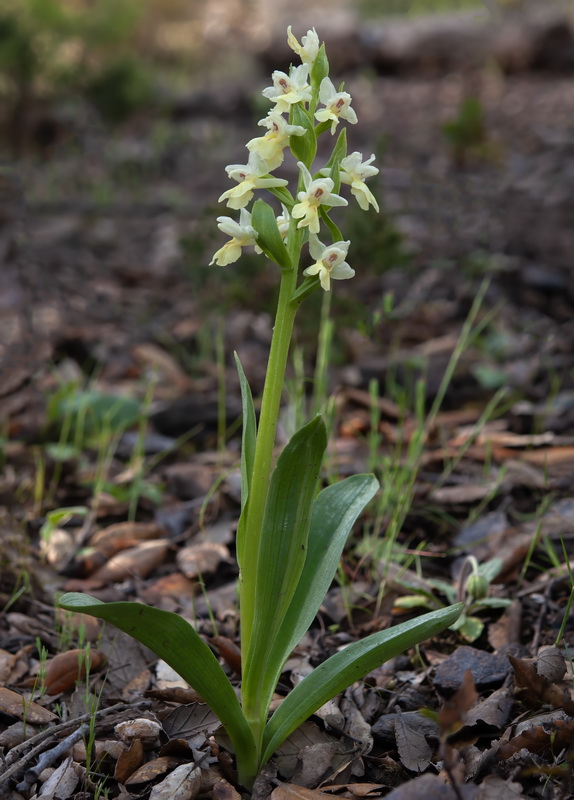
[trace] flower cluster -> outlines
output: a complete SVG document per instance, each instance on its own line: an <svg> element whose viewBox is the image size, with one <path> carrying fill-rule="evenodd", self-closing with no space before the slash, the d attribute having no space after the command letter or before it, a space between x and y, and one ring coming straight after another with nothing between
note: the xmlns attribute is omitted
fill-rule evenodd
<svg viewBox="0 0 574 800"><path fill-rule="evenodd" d="M347 279L355 274L345 260L350 243L344 240L327 214L332 207L348 205L348 201L338 193L340 184L350 186L350 191L363 210L380 207L364 180L379 173L373 165L374 155L364 161L361 152L346 153L346 137L343 129L326 165L313 175L310 169L317 147L317 137L327 131L334 135L341 119L356 125L358 117L351 105L352 97L341 87L337 90L328 75L328 61L315 29L309 30L299 43L289 25L287 42L302 64L290 67L288 73L277 70L272 73L272 84L261 93L274 104L266 116L257 123L267 131L262 135L251 139L246 146L249 153L247 163L226 167L227 174L237 185L221 194L219 201L240 212L239 223L228 217L218 217L218 228L232 238L215 253L210 263L222 266L232 263L240 257L243 247L254 246L257 253L265 252L284 268L298 269L292 253L287 255L286 244L291 234L300 245L308 240L309 253L316 262L302 272L307 278L318 276L320 286L328 292L331 279ZM267 189L281 200L282 214L271 221L276 233L268 237L247 207L257 189ZM288 181L270 174L284 163L284 150L289 147L296 157L299 174L298 190L294 198L287 188ZM323 245L318 237L322 224L328 224L334 243Z"/></svg>

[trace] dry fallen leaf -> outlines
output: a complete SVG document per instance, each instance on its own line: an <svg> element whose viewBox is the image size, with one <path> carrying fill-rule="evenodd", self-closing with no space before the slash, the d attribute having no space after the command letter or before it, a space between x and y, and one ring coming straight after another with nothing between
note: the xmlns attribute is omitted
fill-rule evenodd
<svg viewBox="0 0 574 800"><path fill-rule="evenodd" d="M114 771L114 777L118 782L123 783L138 769L142 766L144 759L144 749L141 739L134 739L128 749L123 749L117 760Z"/></svg>
<svg viewBox="0 0 574 800"><path fill-rule="evenodd" d="M149 800L194 800L199 793L201 786L201 769L193 763L189 764L183 764L176 768L165 778L152 789Z"/></svg>
<svg viewBox="0 0 574 800"><path fill-rule="evenodd" d="M57 767L43 784L40 792L37 796L39 800L43 798L46 800L67 800L74 795L74 791L80 779L73 766L72 758L70 755Z"/></svg>
<svg viewBox="0 0 574 800"><path fill-rule="evenodd" d="M241 796L233 786L229 782L224 779L220 779L213 787L212 792L212 800L241 800Z"/></svg>
<svg viewBox="0 0 574 800"><path fill-rule="evenodd" d="M167 756L161 756L151 760L135 771L125 783L126 786L134 786L139 784L151 782L175 767L179 765L180 761L178 758Z"/></svg>
<svg viewBox="0 0 574 800"><path fill-rule="evenodd" d="M516 687L520 689L521 697L528 703L536 707L546 703L554 708L562 708L569 716L574 716L574 703L569 692L557 685L538 673L534 663L509 655L509 660L514 670Z"/></svg>
<svg viewBox="0 0 574 800"><path fill-rule="evenodd" d="M431 744L427 739L424 728L418 724L414 715L405 715L399 714L395 721L395 735L398 753L402 764L411 771L421 773L425 771L431 762L437 743Z"/></svg>
<svg viewBox="0 0 574 800"><path fill-rule="evenodd" d="M123 551L113 557L102 567L93 574L90 580L95 583L106 584L112 582L118 582L134 576L145 578L163 561L168 549L168 544L164 539L148 541Z"/></svg>
<svg viewBox="0 0 574 800"><path fill-rule="evenodd" d="M475 704L478 698L471 670L467 669L464 673L461 685L454 695L444 701L438 716L438 721L441 735L441 739L461 728L466 720L468 710Z"/></svg>
<svg viewBox="0 0 574 800"><path fill-rule="evenodd" d="M318 790L314 790L293 784L285 783L276 787L271 794L270 800L333 800L333 795Z"/></svg>
<svg viewBox="0 0 574 800"><path fill-rule="evenodd" d="M177 555L176 560L179 568L184 575L188 578L195 578L211 574L215 572L222 561L227 561L230 555L229 550L224 544L213 542L200 542L183 548Z"/></svg>
<svg viewBox="0 0 574 800"><path fill-rule="evenodd" d="M28 701L21 695L4 687L0 687L0 711L5 713L20 720L24 719L31 724L45 724L59 719L55 714L37 703Z"/></svg>
<svg viewBox="0 0 574 800"><path fill-rule="evenodd" d="M84 649L75 649L57 655L47 662L45 678L46 691L48 695L54 695L72 688L77 682L86 676L88 669L92 673L103 669L107 663L107 655L101 651L92 649L89 654L89 660Z"/></svg>
<svg viewBox="0 0 574 800"><path fill-rule="evenodd" d="M555 753L560 752L563 748L571 746L574 742L574 720L570 719L562 720L558 719L550 723L536 725L523 731L519 735L500 745L495 756L497 761L506 760L522 749L526 749L530 752L539 755L550 749Z"/></svg>

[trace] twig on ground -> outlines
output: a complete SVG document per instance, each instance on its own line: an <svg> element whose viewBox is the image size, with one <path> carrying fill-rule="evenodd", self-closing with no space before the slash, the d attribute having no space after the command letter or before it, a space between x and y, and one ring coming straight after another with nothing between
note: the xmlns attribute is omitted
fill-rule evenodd
<svg viewBox="0 0 574 800"><path fill-rule="evenodd" d="M5 760L8 767L0 779L0 788L11 778L25 770L27 766L37 755L45 750L51 740L71 729L90 721L92 714L90 713L56 725L42 731L21 744L11 749ZM96 711L95 716L100 718L132 708L148 708L151 704L150 700L144 700L134 703L118 703L107 708ZM30 748L29 752L24 752ZM22 752L26 754L21 756Z"/></svg>

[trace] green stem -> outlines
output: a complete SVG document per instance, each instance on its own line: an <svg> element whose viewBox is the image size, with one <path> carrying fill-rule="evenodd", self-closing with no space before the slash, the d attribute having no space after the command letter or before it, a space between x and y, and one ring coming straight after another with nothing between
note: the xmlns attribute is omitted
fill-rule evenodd
<svg viewBox="0 0 574 800"><path fill-rule="evenodd" d="M284 378L294 322L298 305L290 302L297 283L297 269L287 271L282 271L281 283L276 317L269 357L263 394L249 495L246 511L246 522L244 550L250 554L258 553L261 533L271 474L273 466L273 455L278 417L284 382ZM241 648L244 655L248 653L254 613L254 587L255 583L254 576L243 575L240 585L241 629Z"/></svg>

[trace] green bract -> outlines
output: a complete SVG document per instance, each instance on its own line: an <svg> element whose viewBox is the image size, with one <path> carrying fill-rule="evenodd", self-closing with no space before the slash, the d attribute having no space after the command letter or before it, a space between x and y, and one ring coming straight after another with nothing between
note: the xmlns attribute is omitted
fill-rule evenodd
<svg viewBox="0 0 574 800"><path fill-rule="evenodd" d="M274 455L276 432L295 315L307 296L321 286L329 292L332 279L352 278L354 271L345 261L350 243L330 216L333 208L346 206L348 201L337 193L348 181L362 208L377 205L363 181L378 171L357 152L348 157L345 130L340 131L327 163L314 167L318 136L325 130L328 138L342 120L357 122L348 93L337 92L328 77L328 60L314 30L299 42L289 29L288 44L305 61L301 66L273 74L273 85L263 92L276 105L263 122L269 133L251 140L248 163L227 166L228 176L238 184L219 197L239 212L239 221L219 216L219 228L231 237L210 262L224 267L239 258L243 247L253 247L279 265L281 278L277 309L258 424L249 384L236 356L242 396L241 512L237 533L242 665L241 701L211 649L187 621L176 614L134 603L104 603L88 595L69 593L59 599L61 607L103 618L145 644L189 682L218 716L233 745L240 783L248 788L279 745L309 716L332 697L388 659L456 623L463 604L442 608L368 637L335 654L296 686L269 719L270 703L288 657L313 622L336 573L343 549L361 512L378 491L378 481L371 475L355 475L318 491L328 432L320 415L315 416L295 433L276 461ZM291 152L298 164L298 183L291 194L286 181L268 175L281 164L287 135L295 131L289 138ZM284 203L279 224L273 206L252 196L263 189ZM303 270L300 266L303 247L308 247L315 263ZM282 121L281 114L289 114L290 130ZM325 107L317 112L319 100Z"/></svg>

